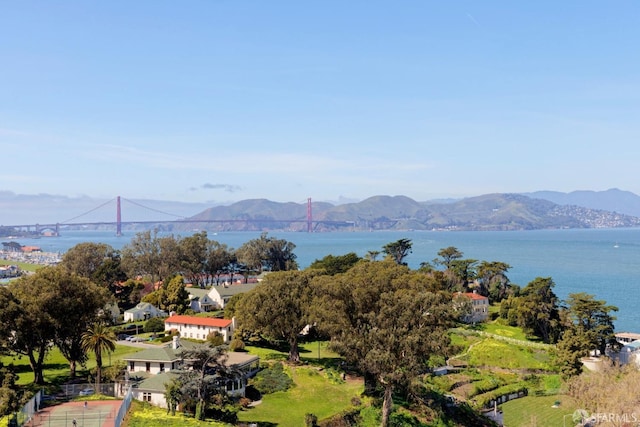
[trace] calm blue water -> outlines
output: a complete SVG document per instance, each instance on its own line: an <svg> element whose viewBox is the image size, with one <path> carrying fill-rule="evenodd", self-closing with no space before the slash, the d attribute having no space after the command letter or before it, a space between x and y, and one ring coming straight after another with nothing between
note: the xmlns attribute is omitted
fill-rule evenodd
<svg viewBox="0 0 640 427"><path fill-rule="evenodd" d="M586 292L619 308L616 330L640 332L639 290L640 286L640 229L592 229L587 230L549 230L494 232L378 232L304 233L271 232L270 236L287 240L296 244L295 252L301 268L305 268L312 262L329 254L342 255L351 252L364 256L368 251L381 250L383 245L404 238L412 239L413 251L406 260L412 268L417 268L422 261L433 261L440 249L453 245L463 252L465 258L489 261L501 261L513 266L508 275L512 282L524 286L537 277L552 277L556 285L555 292L562 299L574 292ZM63 231L63 235L55 238L19 239L20 244L40 246L46 252L63 252L78 243L87 241L104 242L120 250L136 233L118 237L107 231ZM222 232L215 235L209 233L209 238L224 243L233 248L237 248L247 241L259 237L260 233L244 232Z"/></svg>

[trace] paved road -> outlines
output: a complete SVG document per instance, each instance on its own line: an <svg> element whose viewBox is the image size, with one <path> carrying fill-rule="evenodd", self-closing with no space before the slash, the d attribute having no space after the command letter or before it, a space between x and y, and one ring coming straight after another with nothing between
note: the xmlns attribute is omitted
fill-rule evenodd
<svg viewBox="0 0 640 427"><path fill-rule="evenodd" d="M157 348L161 345L157 344L153 344L148 342L134 342L123 340L119 340L118 339L117 344L133 347L142 348Z"/></svg>

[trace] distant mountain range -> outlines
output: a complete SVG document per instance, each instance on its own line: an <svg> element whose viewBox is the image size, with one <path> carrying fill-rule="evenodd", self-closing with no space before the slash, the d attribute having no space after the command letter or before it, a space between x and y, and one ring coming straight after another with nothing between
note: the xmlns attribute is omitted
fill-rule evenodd
<svg viewBox="0 0 640 427"><path fill-rule="evenodd" d="M606 191L576 191L569 193L546 191L517 194L490 194L456 200L417 201L405 196L374 196L358 202L344 203L312 202L313 231L361 230L517 230L563 228L632 227L640 226L640 196L627 191L611 189ZM236 230L254 231L259 230L280 230L307 231L307 203L284 203L261 199L244 200L227 205L149 200L123 200L123 220L130 221L155 219L168 220L187 218L189 223L161 225L163 230L181 232L199 229L215 231ZM87 197L77 199L43 194L27 196L0 191L0 225L47 223L61 222L86 211L92 212L87 216L82 216L77 222L115 221L115 203ZM109 203L100 216L92 210L101 203ZM50 221L42 218L43 213L63 219Z"/></svg>
<svg viewBox="0 0 640 427"><path fill-rule="evenodd" d="M316 201L311 205L314 231L365 230L524 230L538 229L640 227L640 217L599 208L593 208L566 203L562 200L561 193L551 193L558 202L542 199L546 192L541 192L537 198L522 194L490 194L448 202L419 202L405 196L374 196L359 202L336 205ZM188 226L219 231L241 230L248 231L281 229L295 231L304 231L307 227L307 204L282 203L261 199L241 201L228 206L214 206L188 219L196 221ZM618 194L626 200L625 206L632 206L627 192L609 190L603 193L585 192L582 203L588 203L592 206L605 206L605 200L619 208L624 204L614 195ZM634 195L638 202L640 207L640 197ZM574 196L569 192L567 201Z"/></svg>

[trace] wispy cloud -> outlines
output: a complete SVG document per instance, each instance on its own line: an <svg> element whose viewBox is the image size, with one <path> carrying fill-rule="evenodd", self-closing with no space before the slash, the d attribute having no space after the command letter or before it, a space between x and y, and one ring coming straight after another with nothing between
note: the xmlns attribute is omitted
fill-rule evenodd
<svg viewBox="0 0 640 427"><path fill-rule="evenodd" d="M342 170L360 171L383 170L424 170L433 167L426 161L410 161L400 158L390 158L386 156L374 157L345 155L339 156L314 153L268 152L224 152L219 150L209 153L190 153L149 150L118 145L100 145L94 150L86 150L85 155L95 160L123 163L129 163L138 167L145 167L157 169L176 170L203 171L217 173L236 173L241 167L245 173L258 174L276 173L280 174L321 173L329 173ZM223 189L227 191L236 191L240 189L226 184L205 184L205 189Z"/></svg>
<svg viewBox="0 0 640 427"><path fill-rule="evenodd" d="M210 190L216 190L220 189L226 192L233 193L237 192L242 190L242 187L237 185L227 184L217 184L205 183L200 187L201 189ZM193 189L197 191L197 188Z"/></svg>

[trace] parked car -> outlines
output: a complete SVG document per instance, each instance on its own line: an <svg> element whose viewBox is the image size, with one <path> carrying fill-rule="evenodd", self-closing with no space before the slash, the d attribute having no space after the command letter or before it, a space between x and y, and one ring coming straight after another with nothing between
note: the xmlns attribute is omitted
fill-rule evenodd
<svg viewBox="0 0 640 427"><path fill-rule="evenodd" d="M81 390L79 393L80 396L86 396L94 394L94 390L91 388L88 388Z"/></svg>
<svg viewBox="0 0 640 427"><path fill-rule="evenodd" d="M130 337L130 335L126 334L119 334L117 337L118 340L128 340Z"/></svg>
<svg viewBox="0 0 640 427"><path fill-rule="evenodd" d="M135 336L128 339L128 341L135 342L140 342L145 341L145 339L140 337Z"/></svg>

